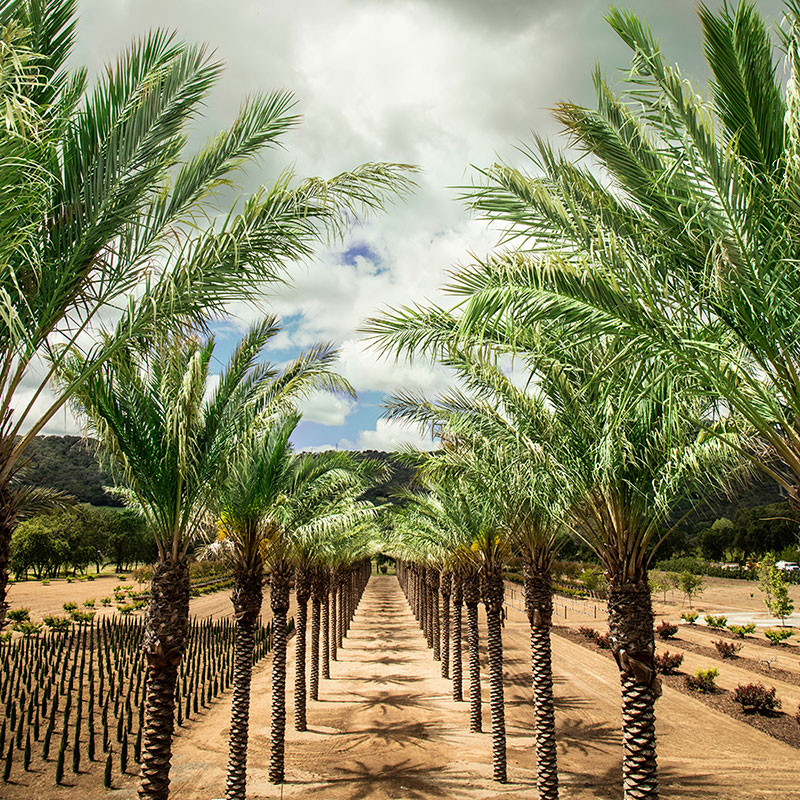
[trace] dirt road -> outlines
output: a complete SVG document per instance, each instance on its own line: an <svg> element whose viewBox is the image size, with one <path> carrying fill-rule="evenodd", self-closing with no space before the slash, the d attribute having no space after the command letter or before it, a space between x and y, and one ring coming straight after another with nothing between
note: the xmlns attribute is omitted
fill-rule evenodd
<svg viewBox="0 0 800 800"><path fill-rule="evenodd" d="M441 679L439 663L433 661L394 577L380 576L371 579L338 662L332 663L332 680L322 682L320 702L309 702L309 732L299 734L292 729L292 695L288 696L287 783L281 788L267 783L269 664L265 661L254 676L248 798L315 797L333 800L444 798L535 798L535 759L531 729L527 620L512 609L505 629L509 783L501 786L491 780L489 735L467 732L468 706L451 702L449 681ZM664 798L732 800L800 799L794 749L668 688L658 705L659 754ZM610 660L562 638L554 637L558 733L564 799L620 798L619 690L616 669ZM205 800L223 795L230 699L219 702L200 720L183 730L175 746L172 796L177 800ZM117 797L134 798L132 787L112 793ZM291 663L288 686L293 683Z"/></svg>

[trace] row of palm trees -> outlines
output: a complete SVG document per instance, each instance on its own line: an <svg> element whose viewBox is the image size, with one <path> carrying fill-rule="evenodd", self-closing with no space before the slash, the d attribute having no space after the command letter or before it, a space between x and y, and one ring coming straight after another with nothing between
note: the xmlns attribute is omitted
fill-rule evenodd
<svg viewBox="0 0 800 800"><path fill-rule="evenodd" d="M0 92L6 114L0 137L0 600L0 627L4 626L11 532L32 494L24 485L24 466L30 444L70 402L85 419L124 488L119 493L146 518L158 546L146 623L147 698L140 797L168 797L176 674L185 645L189 603L188 559L204 541L219 537L215 550L232 561L235 577L233 599L237 622L235 703L228 796L243 798L252 631L261 610L261 583L268 578L275 633L272 778L282 778L286 624L290 580L298 580L301 600L311 574L312 610L334 595L340 599L324 617L340 637L353 604L352 584L368 551L373 510L356 500L376 468L339 457L293 456L288 440L298 421L297 402L315 391L353 392L331 369L336 352L321 344L280 370L263 362L264 350L278 329L275 319L267 318L250 329L220 375L212 375L215 347L210 325L234 302L262 305L268 287L288 281L288 268L411 186L409 166L369 162L332 178L299 179L288 169L219 213L236 176L299 123L293 96L285 91L249 97L230 126L192 153L187 148L191 126L222 71L208 50L157 30L136 41L90 85L87 70L73 66L78 0L3 0L0 4ZM321 669L329 673L327 646Z"/></svg>
<svg viewBox="0 0 800 800"><path fill-rule="evenodd" d="M455 372L455 388L436 399L404 394L389 401L388 416L419 423L442 442L434 456L417 455L425 481L417 504L430 519L434 562L398 546L397 555L427 569L470 563L489 580L498 560L509 557L522 561L531 634L540 794L557 797L548 628L552 606L549 570L559 533L577 537L592 548L608 574L610 640L621 678L625 798L658 797L654 709L659 688L653 665L653 620L646 570L658 545L690 505L734 484L751 467L761 468L781 484L800 513L800 367L796 205L800 143L800 5L790 0L775 42L753 3L742 0L717 11L699 7L706 59L713 77L711 97L705 97L662 54L658 41L634 14L613 9L606 19L633 53L625 84L617 93L596 73L597 108L560 103L555 112L574 149L559 151L538 137L522 153L533 173L502 162L480 173L478 184L464 191L469 206L502 230L501 248L486 259L455 269L447 289L459 299L453 309L425 305L391 311L366 326L383 351L402 357L430 356ZM495 747L495 775L502 775L499 751Z"/></svg>
<svg viewBox="0 0 800 800"><path fill-rule="evenodd" d="M278 784L284 779L285 704L288 621L292 583L296 594L296 727L306 729L306 608L313 589L316 608L330 600L329 624L339 646L364 582L365 561L374 546L376 507L358 498L382 472L370 459L358 461L347 453L293 454L290 439L300 419L295 404L313 390L349 391L348 385L330 369L336 353L327 347L314 348L278 370L263 360L264 350L279 328L271 318L254 327L243 339L215 383L210 373L215 342L192 336L162 337L155 345L121 350L75 392L74 401L124 488L119 493L146 519L160 553L153 570L143 643L147 661L146 703L141 765L140 797L165 798L168 794L177 670L186 645L189 614L189 556L199 548L205 557L227 560L235 576L232 597L236 622L235 654L227 797L244 799L255 626L260 622L265 579L269 584L273 642L269 778ZM80 371L82 357L74 353L62 369ZM312 649L318 659L319 626L312 629Z"/></svg>

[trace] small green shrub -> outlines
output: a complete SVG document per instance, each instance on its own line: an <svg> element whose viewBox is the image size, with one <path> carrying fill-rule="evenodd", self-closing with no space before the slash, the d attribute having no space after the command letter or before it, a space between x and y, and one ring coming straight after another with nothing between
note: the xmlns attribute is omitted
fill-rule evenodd
<svg viewBox="0 0 800 800"><path fill-rule="evenodd" d="M74 582L74 578L70 576L67 576L65 579L66 583L72 583Z"/></svg>
<svg viewBox="0 0 800 800"><path fill-rule="evenodd" d="M104 597L100 599L100 601L101 605L106 607L110 606L112 602L112 598L110 597Z"/></svg>
<svg viewBox="0 0 800 800"><path fill-rule="evenodd" d="M88 611L72 610L71 615L72 619L77 622L90 622L94 619L96 612L92 611Z"/></svg>
<svg viewBox="0 0 800 800"><path fill-rule="evenodd" d="M723 640L715 640L713 643L719 654L723 659L734 658L741 649L743 645L734 642Z"/></svg>
<svg viewBox="0 0 800 800"><path fill-rule="evenodd" d="M727 617L723 615L715 616L710 614L705 616L706 625L711 628L720 630L725 628L727 624Z"/></svg>
<svg viewBox="0 0 800 800"><path fill-rule="evenodd" d="M689 688L698 691L710 693L716 691L716 687L715 680L719 673L717 669L712 667L707 669L698 669L694 675L687 676L687 684Z"/></svg>
<svg viewBox="0 0 800 800"><path fill-rule="evenodd" d="M769 640L772 645L780 645L794 634L790 629L784 628L775 628L773 629L765 629L764 631L765 637Z"/></svg>
<svg viewBox="0 0 800 800"><path fill-rule="evenodd" d="M42 627L41 623L35 623L31 621L21 621L23 622L18 622L13 625L13 629L21 633L25 636L29 636L38 633Z"/></svg>
<svg viewBox="0 0 800 800"><path fill-rule="evenodd" d="M43 617L43 621L46 626L52 630L62 632L67 630L71 627L72 621L69 617L54 615L47 615Z"/></svg>
<svg viewBox="0 0 800 800"><path fill-rule="evenodd" d="M744 711L752 713L767 714L773 712L781 707L781 702L776 696L776 691L774 687L767 689L763 684L757 683L737 685L734 691L733 700L741 705Z"/></svg>
<svg viewBox="0 0 800 800"><path fill-rule="evenodd" d="M681 665L684 658L682 653L672 653L666 651L662 654L658 654L654 655L654 664L656 671L661 674L674 674Z"/></svg>
<svg viewBox="0 0 800 800"><path fill-rule="evenodd" d="M125 581L127 580L127 576L122 574L117 574L116 576L117 580L121 581Z"/></svg>
<svg viewBox="0 0 800 800"><path fill-rule="evenodd" d="M665 640L673 638L678 631L678 627L671 623L665 621L656 627L656 632L661 639Z"/></svg>
<svg viewBox="0 0 800 800"><path fill-rule="evenodd" d="M65 611L70 612L74 611L78 608L77 603L70 601L64 603L62 607Z"/></svg>
<svg viewBox="0 0 800 800"><path fill-rule="evenodd" d="M118 604L117 607L118 612L125 615L132 613L135 610L135 606L132 604Z"/></svg>
<svg viewBox="0 0 800 800"><path fill-rule="evenodd" d="M737 636L743 638L756 632L756 626L753 622L746 625L731 625L727 626L729 630Z"/></svg>
<svg viewBox="0 0 800 800"><path fill-rule="evenodd" d="M0 634L0 642L6 642L10 640L11 638L11 631L6 631L1 633Z"/></svg>
<svg viewBox="0 0 800 800"><path fill-rule="evenodd" d="M691 625L695 624L699 616L697 612L693 611L687 611L681 613L681 618L686 622Z"/></svg>
<svg viewBox="0 0 800 800"><path fill-rule="evenodd" d="M86 579L88 581L93 581L95 580L95 576L92 574L87 574Z"/></svg>
<svg viewBox="0 0 800 800"><path fill-rule="evenodd" d="M41 581L41 585L45 586L50 585L50 579L42 579Z"/></svg>
<svg viewBox="0 0 800 800"><path fill-rule="evenodd" d="M90 598L92 599L88 599L83 602L83 606L86 608L94 608L95 606L95 598Z"/></svg>
<svg viewBox="0 0 800 800"><path fill-rule="evenodd" d="M30 620L30 608L19 608L17 609L11 609L6 612L6 616L11 622L16 623L24 622Z"/></svg>

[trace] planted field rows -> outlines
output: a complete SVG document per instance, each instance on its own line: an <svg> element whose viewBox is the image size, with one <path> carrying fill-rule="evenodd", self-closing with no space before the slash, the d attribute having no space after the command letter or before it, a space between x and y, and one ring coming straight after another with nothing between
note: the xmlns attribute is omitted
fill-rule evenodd
<svg viewBox="0 0 800 800"><path fill-rule="evenodd" d="M17 637L0 644L0 742L3 782L13 781L16 774L33 769L51 774L53 783L70 783L71 775L102 768L105 786L112 786L116 776L131 771L139 761L142 745L146 667L141 647L145 621L137 618L104 618L97 622L75 625L65 632L49 632L36 636ZM179 727L201 714L232 683L234 624L231 620L190 622L187 651L181 662L176 690L176 722ZM271 625L257 625L253 663L260 662L272 649Z"/></svg>

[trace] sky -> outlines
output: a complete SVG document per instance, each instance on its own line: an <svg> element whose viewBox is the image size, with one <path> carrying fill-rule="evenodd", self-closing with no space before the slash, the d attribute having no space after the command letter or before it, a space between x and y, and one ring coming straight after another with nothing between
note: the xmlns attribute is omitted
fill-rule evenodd
<svg viewBox="0 0 800 800"><path fill-rule="evenodd" d="M613 82L629 61L628 51L603 19L609 4L592 0L358 0L233 0L81 0L79 34L75 60L97 73L133 39L156 27L173 29L186 41L207 43L226 67L190 137L195 145L231 122L246 95L282 89L294 92L303 122L283 139L284 148L253 164L241 179L242 195L270 182L288 165L301 176L330 176L369 160L415 164L420 169L414 193L350 232L342 242L318 248L315 258L290 269L291 285L267 297L259 307L237 306L215 327L222 361L248 326L264 314L279 314L284 327L268 357L280 365L318 341L332 341L341 349L338 370L358 391L358 401L321 394L306 402L294 443L301 449L351 448L388 450L405 441L424 446L427 441L417 432L380 419L383 397L398 389L420 390L432 395L447 388L448 375L429 363L398 363L381 359L357 332L364 320L388 308L429 300L447 302L439 291L449 268L492 249L496 234L468 214L458 199L460 189L478 179L474 167L488 166L499 159L521 163L516 147L530 140L532 131L555 139L559 133L548 109L561 99L592 104L591 72L598 64ZM685 74L703 83L707 78L694 2L686 0L634 0L627 4L652 26L669 61L677 61ZM45 432L56 434L76 432L81 426L65 412ZM764 0L757 4L765 15L780 19L781 2Z"/></svg>

